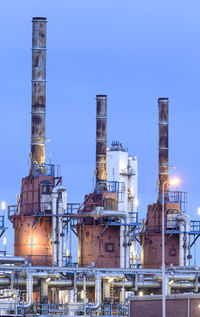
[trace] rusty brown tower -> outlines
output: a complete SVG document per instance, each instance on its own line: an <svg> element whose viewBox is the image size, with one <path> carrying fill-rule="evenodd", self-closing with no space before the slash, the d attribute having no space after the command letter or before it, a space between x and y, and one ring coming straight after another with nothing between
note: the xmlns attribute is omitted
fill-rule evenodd
<svg viewBox="0 0 200 317"><path fill-rule="evenodd" d="M107 95L97 95L96 98L96 184L94 192L86 195L83 207L79 212L79 218L77 227L78 239L78 262L80 266L86 267L89 265L93 265L96 267L120 267L120 233L119 226L110 226L106 225L107 219L90 217L89 214L98 208L103 209L118 210L118 197L116 192L110 192L107 187L106 164L107 133Z"/></svg>
<svg viewBox="0 0 200 317"><path fill-rule="evenodd" d="M52 166L45 165L45 126L46 104L46 31L47 19L44 17L34 17L32 20L32 100L31 123L31 164L29 176L22 178L21 193L17 203L16 209L12 219L15 232L14 251L16 256L25 256L31 258L32 264L37 264L50 265L52 262L52 217L47 215L52 206L43 203L45 197L50 196L52 190L55 185L55 177Z"/></svg>
<svg viewBox="0 0 200 317"><path fill-rule="evenodd" d="M146 220L142 232L140 236L141 248L142 246L141 255L141 263L143 267L148 268L160 268L161 266L162 258L161 254L162 248L162 239L161 235L162 229L162 219L161 215L162 211L161 196L163 183L165 182L165 191L167 199L165 203L165 222L167 217L168 212L175 211L176 213L180 213L180 204L176 202L171 202L168 196L168 183L167 185L168 177L168 110L169 102L168 98L159 98L158 101L159 123L159 157L158 176L159 178L158 183L159 187L158 192L158 199L156 203L149 205L148 204ZM171 264L178 266L179 264L179 234L174 234L170 236L166 233L165 258L165 262L167 267Z"/></svg>

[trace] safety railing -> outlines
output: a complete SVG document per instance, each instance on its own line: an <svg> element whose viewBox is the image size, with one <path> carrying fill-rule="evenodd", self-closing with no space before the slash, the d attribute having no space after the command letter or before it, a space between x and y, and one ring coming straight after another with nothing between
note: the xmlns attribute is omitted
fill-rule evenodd
<svg viewBox="0 0 200 317"><path fill-rule="evenodd" d="M67 203L67 208L65 212L65 213L70 214L75 214L77 213L79 209L81 204L79 203Z"/></svg>
<svg viewBox="0 0 200 317"><path fill-rule="evenodd" d="M180 208L181 212L186 212L187 210L187 194L186 192L174 191L166 191L164 194L164 203L170 203L168 202L174 203L178 203L180 204ZM160 200L161 205L162 203L162 192L160 192L159 194Z"/></svg>
<svg viewBox="0 0 200 317"><path fill-rule="evenodd" d="M34 177L42 175L57 177L60 177L61 175L61 169L60 165L48 164L33 164L33 171L32 176Z"/></svg>
<svg viewBox="0 0 200 317"><path fill-rule="evenodd" d="M67 304L45 304L47 303L39 304L34 304L27 309L23 304L11 303L0 303L0 313L2 312L1 316L28 316L32 317L41 316L61 317L68 316L79 316L79 315L92 317L93 316L128 316L129 310L128 305L112 305L108 304L102 305L97 309L93 309L93 305L87 306L80 302L79 303Z"/></svg>
<svg viewBox="0 0 200 317"><path fill-rule="evenodd" d="M52 208L52 202L50 201L51 202L39 203L39 202L23 204L15 205L8 206L8 218L12 223L13 219L13 216L16 215L22 214L25 216L31 216L43 214L51 214Z"/></svg>
<svg viewBox="0 0 200 317"><path fill-rule="evenodd" d="M192 220L191 219L190 225L190 229L193 234L200 234L200 221Z"/></svg>
<svg viewBox="0 0 200 317"><path fill-rule="evenodd" d="M3 216L0 216L0 230L4 230L5 228L5 216L1 215Z"/></svg>
<svg viewBox="0 0 200 317"><path fill-rule="evenodd" d="M165 227L165 233L189 233L191 235L196 235L200 234L200 221L192 220L190 222L190 230L187 232L184 230L181 231L176 220L171 219L167 219Z"/></svg>
<svg viewBox="0 0 200 317"><path fill-rule="evenodd" d="M96 181L96 186L95 190L97 194L102 194L104 192L117 193L118 198L118 202L123 202L124 200L125 184L124 182L110 181Z"/></svg>
<svg viewBox="0 0 200 317"><path fill-rule="evenodd" d="M12 223L13 221L14 214L15 215L23 214L25 216L52 216L52 203L50 200L49 202L41 203L35 202L37 203L32 203L8 206L8 218ZM63 215L62 216L67 215L65 216L70 215L76 214L80 206L80 203L68 203ZM0 219L0 226L1 224L1 217Z"/></svg>
<svg viewBox="0 0 200 317"><path fill-rule="evenodd" d="M48 255L29 255L25 256L27 260L28 265L29 264L40 266L51 266L52 264L52 256Z"/></svg>
<svg viewBox="0 0 200 317"><path fill-rule="evenodd" d="M111 216L113 217L108 217L100 218L100 224L104 225L106 225L104 224L113 226L116 225L122 225L122 223L121 221L116 219L118 217L116 216ZM129 220L124 224L123 222L123 225L130 226L141 226L141 223L139 223L138 218L138 213L136 212L132 212L132 217L126 220ZM128 217L128 214L127 215Z"/></svg>

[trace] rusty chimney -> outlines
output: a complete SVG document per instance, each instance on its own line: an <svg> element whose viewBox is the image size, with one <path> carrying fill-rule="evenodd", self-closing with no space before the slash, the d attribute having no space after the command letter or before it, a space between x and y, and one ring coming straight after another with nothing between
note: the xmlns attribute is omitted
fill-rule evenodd
<svg viewBox="0 0 200 317"><path fill-rule="evenodd" d="M45 126L46 104L46 27L47 19L43 17L34 17L32 20L32 97L31 134L31 167L30 174L32 174L33 168L33 163L40 164L45 164Z"/></svg>
<svg viewBox="0 0 200 317"><path fill-rule="evenodd" d="M99 181L106 181L106 160L107 140L107 95L96 95L96 180Z"/></svg>
<svg viewBox="0 0 200 317"><path fill-rule="evenodd" d="M169 99L167 98L159 98L158 100L159 114L159 193L162 192L162 186L165 181L168 181L168 109ZM166 192L168 190L168 186L166 183L165 188Z"/></svg>

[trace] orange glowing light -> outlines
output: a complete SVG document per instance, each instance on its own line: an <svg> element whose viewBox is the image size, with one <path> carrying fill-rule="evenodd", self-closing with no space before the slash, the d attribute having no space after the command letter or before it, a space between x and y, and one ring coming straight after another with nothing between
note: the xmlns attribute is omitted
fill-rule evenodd
<svg viewBox="0 0 200 317"><path fill-rule="evenodd" d="M173 179L169 180L169 185L173 186L177 186L180 182L180 179L176 177L177 178L171 178Z"/></svg>

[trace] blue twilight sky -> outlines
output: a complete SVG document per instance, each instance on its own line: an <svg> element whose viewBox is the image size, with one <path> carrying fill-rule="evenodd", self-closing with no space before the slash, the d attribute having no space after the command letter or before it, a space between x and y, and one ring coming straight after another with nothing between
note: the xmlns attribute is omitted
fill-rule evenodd
<svg viewBox="0 0 200 317"><path fill-rule="evenodd" d="M200 79L200 6L199 0L86 0L40 0L18 1L2 0L0 4L0 37L1 41L0 58L0 140L1 148L0 165L1 169L0 186L0 201L4 200L9 204L15 204L16 193L20 192L21 178L27 175L29 170L31 96L31 41L32 29L31 20L33 16L44 16L48 17L47 34L47 101L46 136L52 140L47 146L47 162L51 150L53 163L62 165L63 182L67 187L69 202L82 202L84 194L92 190L92 179L95 167L95 94L108 94L108 145L114 140L119 140L129 149L129 153L138 157L139 167L139 217L144 219L147 204L156 201L156 187L158 164L158 115L157 98L162 97L170 97L169 119L170 123L170 165L176 165L175 174L181 178L182 182L179 189L188 192L188 210L192 219L198 219L197 209L200 204L200 143L200 99L199 95ZM10 228L6 233L9 243L8 248L12 253L13 233ZM0 250L4 246L0 240Z"/></svg>

